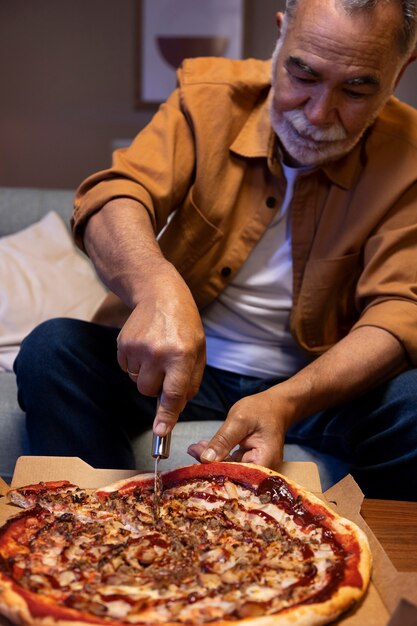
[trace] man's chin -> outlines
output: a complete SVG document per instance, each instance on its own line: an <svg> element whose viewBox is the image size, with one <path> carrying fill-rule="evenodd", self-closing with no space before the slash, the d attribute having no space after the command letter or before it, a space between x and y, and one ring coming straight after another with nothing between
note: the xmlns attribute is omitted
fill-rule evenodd
<svg viewBox="0 0 417 626"><path fill-rule="evenodd" d="M286 121L282 122L275 119L275 114L272 110L271 115L272 125L284 149L284 161L290 165L311 167L322 165L340 158L347 154L352 148L356 142L352 140L350 141L346 139L330 141L316 141L311 138L304 138L297 132L293 126Z"/></svg>
<svg viewBox="0 0 417 626"><path fill-rule="evenodd" d="M286 145L282 142L284 149L284 153L286 157L284 160L291 164L291 163L299 166L308 166L310 167L322 165L339 159L347 154L351 150L353 146L348 146L341 142L335 142L325 148L318 145L314 147L296 146L291 142Z"/></svg>

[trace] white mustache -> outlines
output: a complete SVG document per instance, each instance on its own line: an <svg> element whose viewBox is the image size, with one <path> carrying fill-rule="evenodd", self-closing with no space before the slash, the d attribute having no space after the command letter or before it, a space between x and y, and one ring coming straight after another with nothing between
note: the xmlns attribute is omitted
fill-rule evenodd
<svg viewBox="0 0 417 626"><path fill-rule="evenodd" d="M299 110L294 110L290 111L287 111L282 114L283 118L292 125L299 134L315 141L324 141L328 142L344 140L347 136L345 129L344 129L340 123L328 128L319 128L311 125L307 119L303 111Z"/></svg>

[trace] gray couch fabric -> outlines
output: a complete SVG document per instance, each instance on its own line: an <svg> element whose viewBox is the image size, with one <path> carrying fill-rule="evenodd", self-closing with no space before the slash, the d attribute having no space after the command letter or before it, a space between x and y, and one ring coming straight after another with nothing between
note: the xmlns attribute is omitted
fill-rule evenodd
<svg viewBox="0 0 417 626"><path fill-rule="evenodd" d="M18 406L16 398L17 394L17 390L15 377L13 373L5 372L0 372L0 476L9 483L12 475L16 459L20 456L25 454L29 454L29 448L26 435L25 426L24 415Z"/></svg>
<svg viewBox="0 0 417 626"><path fill-rule="evenodd" d="M0 191L0 236L2 237L19 231L38 221L50 211L54 211L60 215L68 225L72 210L74 192L67 190L58 190L22 188L12 188L2 187ZM29 448L26 435L24 414L20 409L17 402L17 388L14 374L9 372L0 372L0 476L9 482L13 472L16 459L22 455L29 454Z"/></svg>
<svg viewBox="0 0 417 626"><path fill-rule="evenodd" d="M0 188L0 237L19 231L37 221L50 211L54 211L63 217L64 221L68 224L72 212L73 192L68 190L33 189L28 188ZM9 372L0 372L0 476L9 483L12 476L16 459L22 455L30 454L25 428L24 414L20 409L17 402L17 388L14 374ZM205 439L209 439L219 426L219 421L197 422L180 423L175 427L172 437L170 458L161 464L161 470L196 462L186 452L189 443ZM326 457L315 452L298 446L291 445L285 447L285 460L312 461L318 465L323 489L326 489L346 474L346 467L331 457ZM138 471L152 470L154 461L150 456L152 433L148 432L138 438L134 443Z"/></svg>

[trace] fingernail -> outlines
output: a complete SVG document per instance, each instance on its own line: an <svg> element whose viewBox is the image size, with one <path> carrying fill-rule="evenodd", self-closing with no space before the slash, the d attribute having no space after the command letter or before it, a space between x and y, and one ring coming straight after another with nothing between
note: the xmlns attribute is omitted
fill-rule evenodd
<svg viewBox="0 0 417 626"><path fill-rule="evenodd" d="M166 436L168 430L166 424L162 422L159 422L156 426L154 430L155 434L162 437Z"/></svg>
<svg viewBox="0 0 417 626"><path fill-rule="evenodd" d="M208 448L202 453L201 458L202 458L207 461L211 462L215 460L216 456L216 452L212 449Z"/></svg>

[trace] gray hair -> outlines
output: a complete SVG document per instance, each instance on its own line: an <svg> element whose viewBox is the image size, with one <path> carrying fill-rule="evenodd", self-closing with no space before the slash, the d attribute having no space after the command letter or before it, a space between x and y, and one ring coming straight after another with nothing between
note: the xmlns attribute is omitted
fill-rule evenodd
<svg viewBox="0 0 417 626"><path fill-rule="evenodd" d="M401 53L406 54L410 52L416 44L417 24L417 0L339 0L340 4L348 14L352 14L358 11L366 11L370 12L379 4L386 4L387 2L394 1L400 4L403 15L403 26L401 31L399 40ZM286 14L290 20L294 17L300 0L286 0Z"/></svg>

